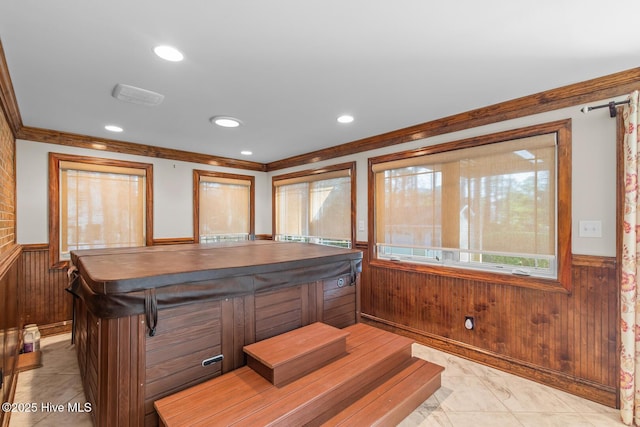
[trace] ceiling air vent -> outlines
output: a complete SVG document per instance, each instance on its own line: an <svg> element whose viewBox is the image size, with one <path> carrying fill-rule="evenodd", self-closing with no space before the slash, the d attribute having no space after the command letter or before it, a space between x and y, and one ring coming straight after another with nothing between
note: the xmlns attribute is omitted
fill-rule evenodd
<svg viewBox="0 0 640 427"><path fill-rule="evenodd" d="M157 106L163 101L164 95L155 92L124 84L117 84L114 88L112 94L113 97L122 101L147 106Z"/></svg>

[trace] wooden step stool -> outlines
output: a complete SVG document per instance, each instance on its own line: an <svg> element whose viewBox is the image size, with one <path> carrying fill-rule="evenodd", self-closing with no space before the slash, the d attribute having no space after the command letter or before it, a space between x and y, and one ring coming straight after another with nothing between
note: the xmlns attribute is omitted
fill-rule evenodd
<svg viewBox="0 0 640 427"><path fill-rule="evenodd" d="M247 365L273 384L279 387L319 368L334 360L347 354L346 345L346 338L350 333L322 323L318 322L244 347L244 351L247 356Z"/></svg>

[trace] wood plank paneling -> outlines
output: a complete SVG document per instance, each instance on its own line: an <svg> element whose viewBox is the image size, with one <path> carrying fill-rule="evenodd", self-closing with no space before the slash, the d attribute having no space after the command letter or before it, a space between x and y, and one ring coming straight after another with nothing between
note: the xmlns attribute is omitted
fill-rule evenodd
<svg viewBox="0 0 640 427"><path fill-rule="evenodd" d="M323 294L323 311L322 322L338 328L343 328L357 323L357 310L354 312L354 306L356 306L357 288L356 284L350 284L350 276L346 276L336 279L326 280L321 283Z"/></svg>
<svg viewBox="0 0 640 427"><path fill-rule="evenodd" d="M48 244L41 245L24 245L22 254L19 264L19 279L21 284L20 289L19 300L25 323L34 323L40 326L41 334L45 336L70 330L72 315L72 295L65 291L68 286L67 270L49 269L49 253Z"/></svg>
<svg viewBox="0 0 640 427"><path fill-rule="evenodd" d="M155 336L149 337L145 334L146 357L145 378L146 406L152 410L152 401L166 395L178 388L183 388L184 383L198 382L221 374L221 363L216 363L203 368L201 361L222 353L222 310L220 301L199 303L196 309L188 305L166 310L160 310L158 314L158 324Z"/></svg>
<svg viewBox="0 0 640 427"><path fill-rule="evenodd" d="M255 294L255 340L260 341L309 324L318 321L323 322L335 327L342 328L358 322L357 299L359 286L351 285L349 276L302 284L298 286L269 292ZM342 285L337 285L340 280Z"/></svg>
<svg viewBox="0 0 640 427"><path fill-rule="evenodd" d="M572 266L572 292L567 294L468 279L387 268L365 264L363 276L368 278L361 287L363 317L378 324L409 335L424 343L554 386L610 406L617 406L617 357L616 342L618 322L616 268L615 258L575 256ZM476 328L470 331L464 328L465 316L474 316Z"/></svg>
<svg viewBox="0 0 640 427"><path fill-rule="evenodd" d="M21 249L19 245L13 245L0 255L0 374L0 402L11 402L14 394L17 381L17 369L18 354L20 349L22 324L18 302L18 262ZM0 427L8 425L9 414L0 410Z"/></svg>
<svg viewBox="0 0 640 427"><path fill-rule="evenodd" d="M98 319L98 367L97 371L98 381L97 387L98 399L102 404L94 407L96 411L95 415L98 425L141 425L143 420L144 396L143 390L144 380L144 373L137 369L139 357L144 357L144 344L140 342L138 333L130 333L139 330L139 322L143 322L144 316L140 315L113 319ZM106 357L107 353L114 357Z"/></svg>

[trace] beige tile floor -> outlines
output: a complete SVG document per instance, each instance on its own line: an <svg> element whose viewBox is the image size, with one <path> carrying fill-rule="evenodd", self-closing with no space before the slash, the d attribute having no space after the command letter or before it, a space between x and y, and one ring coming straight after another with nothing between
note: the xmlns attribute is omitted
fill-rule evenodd
<svg viewBox="0 0 640 427"><path fill-rule="evenodd" d="M619 411L479 364L414 343L414 355L446 367L442 377L442 387L403 421L400 427L429 426L456 427L533 427L574 426L593 427L624 426L619 420ZM34 413L12 413L9 427L92 426L90 416L86 413L70 412L68 404L83 406L85 402L74 348L70 343L70 334L65 334L42 339L43 364L41 368L20 373L14 403L35 403L39 410ZM47 411L48 402L58 405L63 404L64 412Z"/></svg>
<svg viewBox="0 0 640 427"><path fill-rule="evenodd" d="M38 368L19 373L14 403L31 405L35 404L36 412L11 413L9 427L34 427L85 426L89 427L93 425L89 413L69 412L68 403L84 405L86 401L80 378L79 370L74 347L71 343L71 334L64 334L43 338L41 343L43 366ZM62 405L63 411L53 412L54 405Z"/></svg>

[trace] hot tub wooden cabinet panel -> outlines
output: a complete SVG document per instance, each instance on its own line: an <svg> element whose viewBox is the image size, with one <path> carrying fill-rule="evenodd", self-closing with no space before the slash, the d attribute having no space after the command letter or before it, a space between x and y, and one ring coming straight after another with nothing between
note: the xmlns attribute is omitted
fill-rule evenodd
<svg viewBox="0 0 640 427"><path fill-rule="evenodd" d="M77 251L72 253L73 274L70 289L75 296L74 339L86 396L93 408L92 415L97 426L154 426L159 424L153 401L245 365L244 346L316 322L323 322L342 329L359 321L359 285L362 255L360 251L297 243L257 241L213 245L179 245L158 247Z"/></svg>

